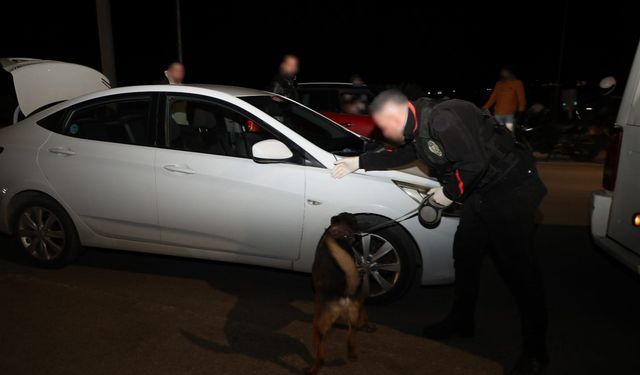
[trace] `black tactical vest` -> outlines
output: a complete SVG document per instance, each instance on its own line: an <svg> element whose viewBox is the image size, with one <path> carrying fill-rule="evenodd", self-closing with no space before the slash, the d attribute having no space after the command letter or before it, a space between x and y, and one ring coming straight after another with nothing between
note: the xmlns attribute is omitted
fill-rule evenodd
<svg viewBox="0 0 640 375"><path fill-rule="evenodd" d="M497 122L493 116L478 109L478 116L481 116L479 133L480 137L478 141L483 143L484 155L489 164L487 169L475 187L477 189L487 189L492 185L500 180L517 166L521 164L532 165L532 159L525 154L531 154L517 143L513 134L503 125ZM446 147L435 137L431 133L429 121L432 110L444 100L432 100L428 98L420 98L414 102L418 117L419 126L415 144L418 157L424 162L440 174L445 173L451 164L446 155Z"/></svg>

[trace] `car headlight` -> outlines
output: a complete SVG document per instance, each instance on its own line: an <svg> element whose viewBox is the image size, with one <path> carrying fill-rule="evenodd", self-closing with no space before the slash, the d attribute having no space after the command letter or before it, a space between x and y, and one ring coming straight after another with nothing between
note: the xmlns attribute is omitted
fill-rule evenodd
<svg viewBox="0 0 640 375"><path fill-rule="evenodd" d="M418 185L397 181L394 180L394 183L403 191L410 197L414 200L419 203L426 197L428 190L426 187Z"/></svg>

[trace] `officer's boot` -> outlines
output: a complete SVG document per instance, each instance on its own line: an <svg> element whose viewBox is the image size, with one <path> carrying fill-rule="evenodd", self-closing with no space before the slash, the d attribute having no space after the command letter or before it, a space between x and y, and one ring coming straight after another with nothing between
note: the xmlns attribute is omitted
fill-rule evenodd
<svg viewBox="0 0 640 375"><path fill-rule="evenodd" d="M519 303L522 321L523 343L523 350L521 355L513 369L509 374L512 375L535 375L542 374L544 369L549 365L549 357L546 344L546 334L547 320L543 302L533 299L518 298L517 300L527 302L525 303Z"/></svg>
<svg viewBox="0 0 640 375"><path fill-rule="evenodd" d="M453 305L451 312L441 321L424 327L423 332L424 337L436 340L445 340L455 336L462 337L471 337L475 335L474 312L474 308L467 303L465 304L458 300L456 300Z"/></svg>

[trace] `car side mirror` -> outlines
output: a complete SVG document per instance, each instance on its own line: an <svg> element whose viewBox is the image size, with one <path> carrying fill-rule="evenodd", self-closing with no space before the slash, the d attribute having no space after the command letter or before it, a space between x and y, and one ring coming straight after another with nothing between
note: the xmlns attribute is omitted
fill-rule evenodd
<svg viewBox="0 0 640 375"><path fill-rule="evenodd" d="M289 148L285 144L278 140L273 139L269 139L258 142L252 146L252 150L253 160L258 163L277 163L286 161L292 158L293 154Z"/></svg>

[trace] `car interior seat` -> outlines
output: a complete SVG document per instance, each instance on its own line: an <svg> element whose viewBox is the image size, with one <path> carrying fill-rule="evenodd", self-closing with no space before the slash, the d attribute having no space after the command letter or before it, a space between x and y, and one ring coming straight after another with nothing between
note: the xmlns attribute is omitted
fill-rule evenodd
<svg viewBox="0 0 640 375"><path fill-rule="evenodd" d="M203 108L195 108L193 112L193 118L192 125L188 127L190 135L184 138L187 143L187 148L194 151L225 155L227 154L222 142L221 136L224 137L226 131L223 126L219 126L215 114Z"/></svg>

